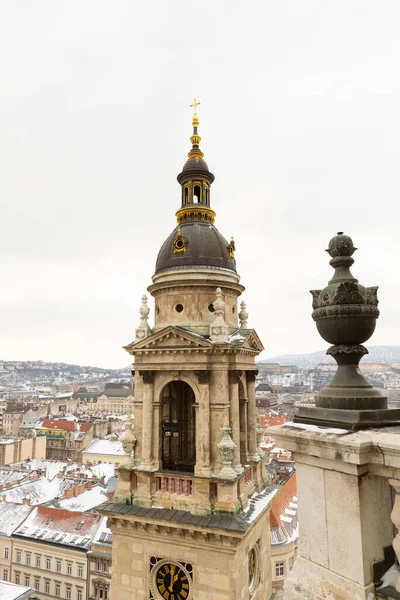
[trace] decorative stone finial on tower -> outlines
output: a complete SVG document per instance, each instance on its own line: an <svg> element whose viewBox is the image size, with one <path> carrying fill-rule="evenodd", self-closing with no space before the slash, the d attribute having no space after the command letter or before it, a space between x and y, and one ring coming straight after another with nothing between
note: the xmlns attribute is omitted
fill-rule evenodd
<svg viewBox="0 0 400 600"><path fill-rule="evenodd" d="M224 479L233 479L237 477L237 474L233 468L232 465L234 453L236 446L231 437L231 429L227 424L222 427L223 436L221 440L218 445L220 451L222 463L222 467L220 471L217 476Z"/></svg>
<svg viewBox="0 0 400 600"><path fill-rule="evenodd" d="M261 425L260 420L260 415L258 410L257 408L256 415L256 444L260 459L264 457L264 453L260 446L261 443L265 433L264 429Z"/></svg>
<svg viewBox="0 0 400 600"><path fill-rule="evenodd" d="M139 341L146 338L151 332L148 322L148 318L150 310L147 304L148 300L146 295L142 295L142 304L139 310L140 318L140 324L136 331L135 337L135 341Z"/></svg>
<svg viewBox="0 0 400 600"><path fill-rule="evenodd" d="M323 426L332 426L355 430L397 423L400 419L400 409L388 410L386 397L368 383L359 370L359 361L368 351L362 344L370 338L374 331L379 314L377 292L377 287L363 287L351 273L350 268L354 262L352 256L356 249L350 237L340 232L329 243L328 252L331 257L330 264L335 270L333 277L324 289L311 291L313 298L313 317L322 338L333 345L326 352L337 361L338 369L332 381L319 392L316 398L316 408L300 408L294 422L314 423Z"/></svg>
<svg viewBox="0 0 400 600"><path fill-rule="evenodd" d="M246 304L243 300L240 305L241 309L241 310L238 315L240 323L240 328L243 329L247 329L248 327L248 318L249 316L247 311L246 310Z"/></svg>
<svg viewBox="0 0 400 600"><path fill-rule="evenodd" d="M217 298L213 304L215 312L215 318L210 328L210 339L217 343L228 343L228 328L225 322L224 314L225 302L224 302L221 288L217 288L216 293Z"/></svg>
<svg viewBox="0 0 400 600"><path fill-rule="evenodd" d="M130 414L129 414L126 422L125 429L121 437L122 447L124 451L128 458L124 465L128 466L133 466L134 461L133 458L133 454L137 440L132 428L132 419Z"/></svg>

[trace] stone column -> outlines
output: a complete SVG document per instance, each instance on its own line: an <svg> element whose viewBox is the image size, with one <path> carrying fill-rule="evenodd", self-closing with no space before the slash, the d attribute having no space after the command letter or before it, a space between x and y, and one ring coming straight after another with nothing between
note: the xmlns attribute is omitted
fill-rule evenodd
<svg viewBox="0 0 400 600"><path fill-rule="evenodd" d="M138 371L143 380L143 402L142 425L142 460L140 468L144 470L154 470L153 451L153 407L154 371Z"/></svg>
<svg viewBox="0 0 400 600"><path fill-rule="evenodd" d="M248 441L248 451L250 460L259 460L259 455L256 440L256 424L257 414L255 394L255 380L259 370L252 370L250 371L246 371L247 387L248 400L247 411Z"/></svg>
<svg viewBox="0 0 400 600"><path fill-rule="evenodd" d="M209 390L210 370L203 370L201 371L195 371L199 384L200 394L196 416L196 456L195 475L204 476L210 476L211 472L210 463L211 463L210 448L210 397Z"/></svg>
<svg viewBox="0 0 400 600"><path fill-rule="evenodd" d="M248 461L248 435L247 414L247 410L248 400L245 398L239 398L240 414L240 442L241 440L240 449L240 456L242 464L246 464Z"/></svg>
<svg viewBox="0 0 400 600"><path fill-rule="evenodd" d="M221 468L221 459L218 445L221 439L222 426L229 424L229 393L228 370L212 370L209 387L210 401L210 426L211 436L210 445L211 467L212 473L217 474Z"/></svg>
<svg viewBox="0 0 400 600"><path fill-rule="evenodd" d="M237 370L229 371L229 384L230 392L229 390L230 404L230 418L232 433L232 437L235 447L233 457L233 468L237 473L241 473L243 470L240 460L240 423L239 400L239 381L243 371Z"/></svg>

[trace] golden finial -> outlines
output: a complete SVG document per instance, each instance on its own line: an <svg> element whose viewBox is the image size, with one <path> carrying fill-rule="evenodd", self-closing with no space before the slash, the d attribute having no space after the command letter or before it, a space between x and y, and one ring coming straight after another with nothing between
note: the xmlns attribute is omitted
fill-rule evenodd
<svg viewBox="0 0 400 600"><path fill-rule="evenodd" d="M194 98L193 104L190 105L190 107L193 107L194 111L193 115L192 122L193 127L197 127L199 125L199 121L197 113L197 106L201 104L201 103L196 100L196 98Z"/></svg>
<svg viewBox="0 0 400 600"><path fill-rule="evenodd" d="M179 226L177 232L178 236L182 235L181 234L181 230Z"/></svg>

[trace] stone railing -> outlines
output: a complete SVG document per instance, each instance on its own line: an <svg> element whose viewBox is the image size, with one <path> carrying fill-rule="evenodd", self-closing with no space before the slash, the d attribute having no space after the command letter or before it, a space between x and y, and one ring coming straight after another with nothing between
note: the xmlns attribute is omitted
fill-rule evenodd
<svg viewBox="0 0 400 600"><path fill-rule="evenodd" d="M298 513L300 532L298 557L285 582L284 591L284 600L303 600L309 598L368 600L387 598L400 599L400 569L396 566L400 560L400 429L396 427L353 432L332 428L320 428L314 425L288 423L284 425L268 428L268 434L275 438L277 445L291 451L296 464L297 478Z"/></svg>
<svg viewBox="0 0 400 600"><path fill-rule="evenodd" d="M192 495L192 488L193 484L192 479L180 477L169 476L158 476L156 479L156 488L157 492L190 496Z"/></svg>

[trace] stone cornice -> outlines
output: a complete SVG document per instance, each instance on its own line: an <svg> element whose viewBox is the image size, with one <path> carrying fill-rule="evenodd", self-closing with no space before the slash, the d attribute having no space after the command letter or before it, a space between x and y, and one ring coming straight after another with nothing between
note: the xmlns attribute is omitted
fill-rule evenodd
<svg viewBox="0 0 400 600"><path fill-rule="evenodd" d="M285 425L271 427L266 430L276 441L277 445L298 454L298 461L301 456L336 461L341 461L337 468L341 470L344 463L357 466L366 466L369 472L387 476L395 470L400 474L400 432L398 428L388 428L380 430L374 430L370 429L352 433L344 430L320 428L312 425L290 423Z"/></svg>
<svg viewBox="0 0 400 600"><path fill-rule="evenodd" d="M206 530L202 528L190 526L186 523L182 526L177 523L170 522L156 521L142 518L136 519L129 515L119 514L116 516L113 514L109 514L109 524L116 534L119 530L123 536L129 535L145 537L147 539L152 538L159 543L164 536L169 543L173 540L177 541L181 545L210 547L210 545L218 547L220 550L233 553L241 542L247 532L238 533L215 529Z"/></svg>

